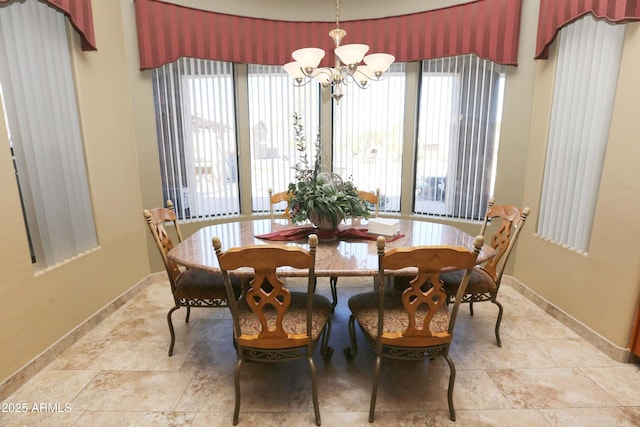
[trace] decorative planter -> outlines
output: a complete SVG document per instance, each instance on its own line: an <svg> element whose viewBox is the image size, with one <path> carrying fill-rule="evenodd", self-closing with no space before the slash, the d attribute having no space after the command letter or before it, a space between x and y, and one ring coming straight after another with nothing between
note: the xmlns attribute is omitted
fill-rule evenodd
<svg viewBox="0 0 640 427"><path fill-rule="evenodd" d="M331 220L324 218L320 219L316 213L312 212L308 214L309 219L316 229L316 233L320 240L332 240L336 238L336 234L338 230L338 225L334 226ZM343 218L340 218L334 223L339 224Z"/></svg>

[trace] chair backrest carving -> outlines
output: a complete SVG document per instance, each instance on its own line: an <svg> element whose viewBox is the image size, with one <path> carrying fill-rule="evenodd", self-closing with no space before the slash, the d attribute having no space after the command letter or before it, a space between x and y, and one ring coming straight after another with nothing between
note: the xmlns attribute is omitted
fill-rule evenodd
<svg viewBox="0 0 640 427"><path fill-rule="evenodd" d="M172 201L168 199L166 208L162 207L144 210L143 215L146 221L151 234L156 245L160 253L171 283L173 291L175 288L175 283L181 273L179 267L172 261L168 259L167 254L173 247L173 242L165 227L165 222L173 223L179 243L182 241L182 236Z"/></svg>
<svg viewBox="0 0 640 427"><path fill-rule="evenodd" d="M223 252L220 237L213 237L213 244L222 272L228 292L231 292L229 272L243 268L248 268L254 271L254 277L251 281L245 298L247 303L260 322L260 329L257 335L240 334L241 330L236 300L230 300L230 306L234 319L234 327L239 344L259 348L284 348L304 345L310 342L308 334L292 333L283 322L285 315L290 308L291 294L276 272L277 268L286 266L298 269L308 269L307 291L309 298L308 309L315 281L315 257L318 238L314 235L309 235L309 251L300 247L276 245L253 245L231 248ZM312 321L310 310L307 311L307 331L311 331Z"/></svg>
<svg viewBox="0 0 640 427"><path fill-rule="evenodd" d="M377 241L379 261L379 271L377 277L377 285L380 298L379 309L378 335L382 344L409 346L435 345L450 341L460 300L458 297L450 314L447 332L432 332L429 327L434 317L448 300L439 274L444 270L466 270L459 288L460 296L464 294L471 272L484 241L483 236L476 236L473 251L463 247L440 246L404 247L390 249L385 252L385 239L381 235ZM402 304L409 321L408 326L405 331L383 332L384 303L384 279L385 271L401 270L407 268L417 269L417 273L402 294Z"/></svg>
<svg viewBox="0 0 640 427"><path fill-rule="evenodd" d="M481 230L481 234L484 235L489 224L494 220L501 220L500 224L490 239L490 244L496 251L496 255L483 266L484 270L492 276L495 282L499 285L503 273L511 252L530 212L530 208L526 207L522 209L516 206L508 205L494 205L492 199L489 204Z"/></svg>

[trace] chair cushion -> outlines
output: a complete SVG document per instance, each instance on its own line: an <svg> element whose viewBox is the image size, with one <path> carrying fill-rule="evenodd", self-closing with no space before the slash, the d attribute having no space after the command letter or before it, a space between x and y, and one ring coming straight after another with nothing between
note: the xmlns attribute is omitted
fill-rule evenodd
<svg viewBox="0 0 640 427"><path fill-rule="evenodd" d="M491 275L486 272L481 268L475 267L473 270L466 289L466 294L483 294L488 293L493 294L497 293L497 286ZM448 295L456 295L460 283L464 274L465 270L456 270L458 271L444 272L440 276L444 284L444 288Z"/></svg>
<svg viewBox="0 0 640 427"><path fill-rule="evenodd" d="M307 294L302 292L291 292L291 303L288 310L283 319L283 326L285 331L290 334L306 334L306 313ZM312 334L311 335L313 340L317 339L331 315L331 303L327 298L321 295L313 294ZM238 302L238 314L241 334L250 335L258 335L262 329L258 319L243 297ZM272 307L266 307L264 313L269 324L275 324L276 312Z"/></svg>
<svg viewBox="0 0 640 427"><path fill-rule="evenodd" d="M176 282L176 298L182 298L205 299L222 299L226 300L227 296L222 275L210 273L199 269L186 269L178 278ZM239 279L233 277L232 284L236 297L239 296L241 287Z"/></svg>
<svg viewBox="0 0 640 427"><path fill-rule="evenodd" d="M377 339L378 313L378 292L369 292L355 295L350 298L348 302L349 307L354 316L365 332L373 339ZM402 304L401 296L403 292L395 290L387 290L385 293L385 301L384 322L383 329L384 333L395 333L405 331L409 323L409 318ZM449 322L449 310L445 303L436 313L429 324L429 329L432 334L448 331ZM423 305L416 311L417 321L421 323L425 317L426 311L426 305Z"/></svg>

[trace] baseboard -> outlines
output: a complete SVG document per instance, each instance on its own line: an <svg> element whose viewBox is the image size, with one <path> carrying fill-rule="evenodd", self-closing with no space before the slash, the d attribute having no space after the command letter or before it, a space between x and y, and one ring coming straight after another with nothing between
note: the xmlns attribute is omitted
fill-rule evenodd
<svg viewBox="0 0 640 427"><path fill-rule="evenodd" d="M161 272L148 275L121 295L116 298L57 341L1 383L0 384L0 402L5 399L45 367L97 325L147 287L153 283L166 280L166 272Z"/></svg>
<svg viewBox="0 0 640 427"><path fill-rule="evenodd" d="M504 275L501 283L514 289L554 318L600 350L612 359L619 362L628 363L632 361L632 354L630 350L618 346L570 315L560 309L536 293L514 277Z"/></svg>

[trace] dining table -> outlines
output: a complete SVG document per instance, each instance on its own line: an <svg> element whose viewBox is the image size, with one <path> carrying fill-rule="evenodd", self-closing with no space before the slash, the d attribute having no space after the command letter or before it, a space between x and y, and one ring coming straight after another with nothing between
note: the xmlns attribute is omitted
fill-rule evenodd
<svg viewBox="0 0 640 427"><path fill-rule="evenodd" d="M201 228L169 251L168 258L179 265L215 273L221 272L211 239L216 236L220 238L223 252L233 247L271 244L299 246L308 249L308 235L316 231L312 225L296 225L285 219L261 219L244 219L210 225ZM330 239L321 239L316 249L315 275L319 277L374 276L378 274L378 264L377 235L368 234L367 220L348 220L339 225L338 235ZM475 237L468 234L451 225L416 219L398 219L399 233L392 236L385 236L387 250L395 247L436 246L462 246L472 251ZM295 277L306 276L309 272L289 267L281 267L277 273L283 277ZM486 243L482 248L477 259L478 264L484 263L495 255L495 250ZM235 275L250 277L254 273L248 269L234 270ZM395 271L395 275L410 275L415 273L410 269Z"/></svg>

